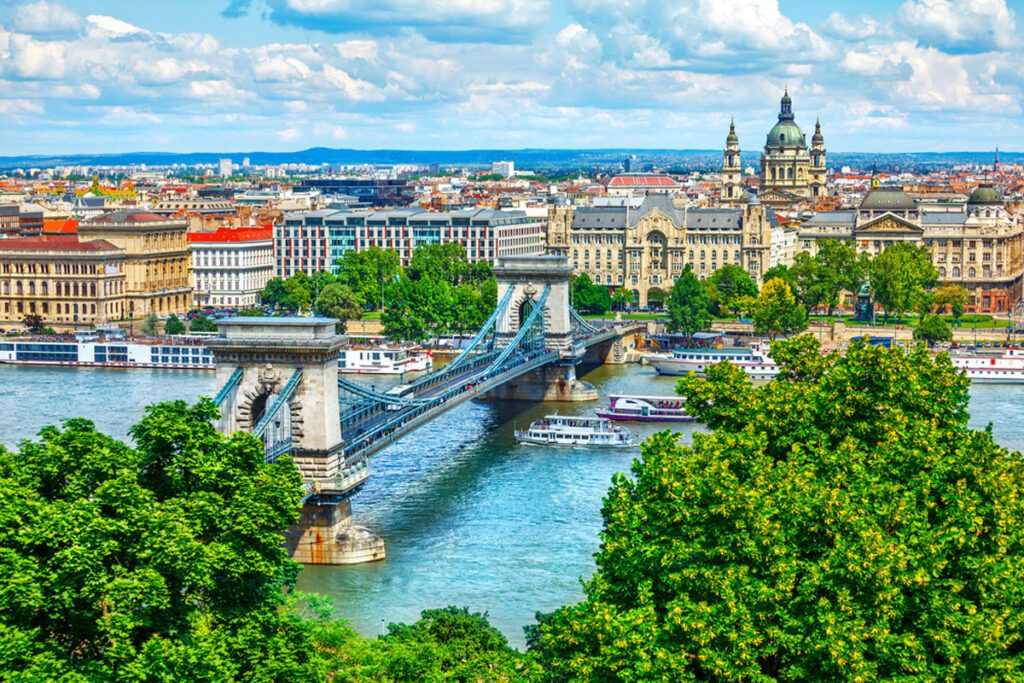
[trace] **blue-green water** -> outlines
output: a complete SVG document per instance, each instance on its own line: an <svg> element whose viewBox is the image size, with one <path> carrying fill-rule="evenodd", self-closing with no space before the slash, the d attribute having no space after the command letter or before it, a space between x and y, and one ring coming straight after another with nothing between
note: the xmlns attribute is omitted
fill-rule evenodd
<svg viewBox="0 0 1024 683"><path fill-rule="evenodd" d="M365 635L378 633L383 621L413 621L423 609L453 604L489 612L492 622L516 644L523 645L522 626L532 622L536 611L548 611L582 598L580 580L593 572L593 553L597 551L601 501L615 472L628 470L639 449L614 450L560 449L515 445L512 434L515 425L524 426L542 414L553 412L591 414L595 405L594 404L466 403L373 458L371 479L352 505L357 522L384 536L389 559L381 563L351 567L308 567L300 576L300 588L333 596L340 614ZM102 429L122 439L148 403L215 393L213 372L0 367L0 443L11 445L36 433L40 427L77 414L91 418ZM1009 448L1024 449L1024 386L989 385L972 388L972 422L980 428L991 420L997 440ZM670 394L675 383L643 366L598 367L584 376L605 396L610 393ZM657 431L657 426L640 426L642 435ZM680 426L686 440L693 427Z"/></svg>

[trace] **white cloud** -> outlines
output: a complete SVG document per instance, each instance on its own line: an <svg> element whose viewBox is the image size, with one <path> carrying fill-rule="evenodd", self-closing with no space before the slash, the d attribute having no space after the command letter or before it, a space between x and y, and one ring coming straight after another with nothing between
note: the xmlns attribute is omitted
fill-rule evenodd
<svg viewBox="0 0 1024 683"><path fill-rule="evenodd" d="M292 142L299 139L302 135L302 131L295 127L291 127L282 130L277 133L281 140Z"/></svg>
<svg viewBox="0 0 1024 683"><path fill-rule="evenodd" d="M310 76L312 72L308 65L296 58L278 55L261 61L252 66L256 82L287 82L304 80Z"/></svg>
<svg viewBox="0 0 1024 683"><path fill-rule="evenodd" d="M134 65L134 71L139 82L145 84L168 84L178 82L187 72L186 66L172 56L159 59L153 60L139 60Z"/></svg>
<svg viewBox="0 0 1024 683"><path fill-rule="evenodd" d="M345 70L326 64L323 69L323 76L328 83L338 89L348 99L358 101L382 101L385 97L383 92L375 85L366 81L354 78L348 74Z"/></svg>
<svg viewBox="0 0 1024 683"><path fill-rule="evenodd" d="M62 78L66 71L66 46L60 42L44 41L37 41L26 35L14 34L9 37L9 49L11 54L13 70L18 77L26 79L34 79L53 80Z"/></svg>
<svg viewBox="0 0 1024 683"><path fill-rule="evenodd" d="M1015 16L1004 0L908 0L899 8L898 17L901 24L906 31L931 45L948 50L970 52L984 52L1011 47L1020 41L1016 33Z"/></svg>
<svg viewBox="0 0 1024 683"><path fill-rule="evenodd" d="M93 35L112 37L121 37L136 34L144 34L149 32L136 26L113 17L104 15L90 15L86 18L89 33Z"/></svg>
<svg viewBox="0 0 1024 683"><path fill-rule="evenodd" d="M43 113L43 108L39 103L24 99L4 99L0 101L0 115L11 116L19 116L29 114L39 114Z"/></svg>
<svg viewBox="0 0 1024 683"><path fill-rule="evenodd" d="M888 36L891 32L887 26L875 18L868 15L862 15L854 19L850 19L838 12L832 12L822 26L822 30L827 34L841 39L858 42L881 36Z"/></svg>
<svg viewBox="0 0 1024 683"><path fill-rule="evenodd" d="M59 4L40 0L39 2L29 3L17 6L14 15L14 28L21 33L37 35L71 35L79 33L82 29L84 23L79 15Z"/></svg>

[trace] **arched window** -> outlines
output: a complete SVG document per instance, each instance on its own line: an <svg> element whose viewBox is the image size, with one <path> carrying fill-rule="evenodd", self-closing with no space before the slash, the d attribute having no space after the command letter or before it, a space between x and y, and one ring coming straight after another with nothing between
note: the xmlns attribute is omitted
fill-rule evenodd
<svg viewBox="0 0 1024 683"><path fill-rule="evenodd" d="M974 267L970 267L968 271L968 277L972 279L976 277L976 270Z"/></svg>
<svg viewBox="0 0 1024 683"><path fill-rule="evenodd" d="M944 267L940 267L939 269L939 273L941 278L945 278L946 276L946 268Z"/></svg>
<svg viewBox="0 0 1024 683"><path fill-rule="evenodd" d="M961 271L959 267L955 265L952 269L952 278L957 279L961 277Z"/></svg>
<svg viewBox="0 0 1024 683"><path fill-rule="evenodd" d="M787 178L789 179L793 179L793 170L791 167L787 169Z"/></svg>

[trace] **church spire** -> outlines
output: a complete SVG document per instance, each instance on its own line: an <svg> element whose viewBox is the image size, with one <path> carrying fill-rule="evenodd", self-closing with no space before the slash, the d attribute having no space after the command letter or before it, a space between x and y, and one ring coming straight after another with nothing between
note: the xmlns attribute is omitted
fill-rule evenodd
<svg viewBox="0 0 1024 683"><path fill-rule="evenodd" d="M875 162L872 169L871 183L870 184L872 189L879 187L880 183L880 180L877 169L877 163Z"/></svg>
<svg viewBox="0 0 1024 683"><path fill-rule="evenodd" d="M995 151L993 165L993 172L999 172L999 153L998 146L996 146Z"/></svg>
<svg viewBox="0 0 1024 683"><path fill-rule="evenodd" d="M735 128L734 118L731 118L730 123L729 132L727 136L727 146L729 145L738 144L738 137L736 133Z"/></svg>
<svg viewBox="0 0 1024 683"><path fill-rule="evenodd" d="M788 93L788 85L784 89L784 94L781 100L779 119L780 121L787 120L793 120L794 116L792 110L792 101Z"/></svg>

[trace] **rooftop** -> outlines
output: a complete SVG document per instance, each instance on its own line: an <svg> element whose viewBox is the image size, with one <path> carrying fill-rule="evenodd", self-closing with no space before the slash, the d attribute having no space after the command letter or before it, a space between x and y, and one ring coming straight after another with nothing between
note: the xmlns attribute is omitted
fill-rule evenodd
<svg viewBox="0 0 1024 683"><path fill-rule="evenodd" d="M272 227L260 228L241 228L235 229L223 227L211 232L193 232L188 234L188 242L193 243L231 243L265 241L272 241L273 231Z"/></svg>
<svg viewBox="0 0 1024 683"><path fill-rule="evenodd" d="M104 240L89 241L81 242L76 235L49 234L35 237L15 238L0 240L0 251L62 251L85 252L118 251L116 246Z"/></svg>

